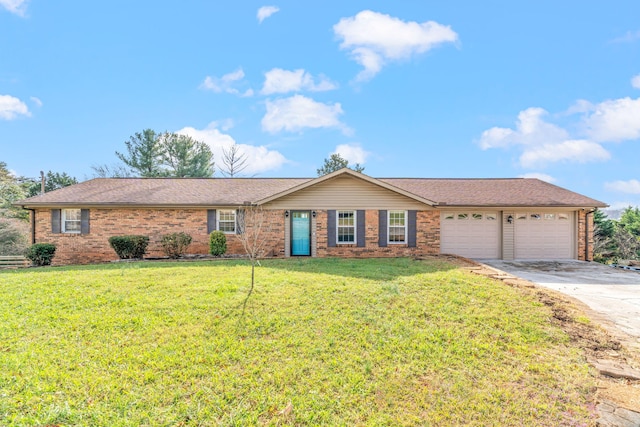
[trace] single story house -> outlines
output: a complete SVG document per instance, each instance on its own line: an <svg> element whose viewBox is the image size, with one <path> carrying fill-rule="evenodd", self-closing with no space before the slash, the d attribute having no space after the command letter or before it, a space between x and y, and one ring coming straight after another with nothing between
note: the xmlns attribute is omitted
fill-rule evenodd
<svg viewBox="0 0 640 427"><path fill-rule="evenodd" d="M140 234L150 236L148 256L163 256L160 240L162 235L180 231L190 234L194 239L187 252L193 254L208 254L208 235L213 229L227 233L228 253L244 254L236 235L240 230L236 221L247 205L256 206L269 215L268 255L276 257L385 257L453 254L480 259L568 259L591 260L593 252L593 211L604 203L537 179L463 179L373 178L346 168L318 178L97 178L17 202L31 213L32 243L49 242L57 246L54 264L78 264L110 261L117 257L107 241L111 235Z"/></svg>

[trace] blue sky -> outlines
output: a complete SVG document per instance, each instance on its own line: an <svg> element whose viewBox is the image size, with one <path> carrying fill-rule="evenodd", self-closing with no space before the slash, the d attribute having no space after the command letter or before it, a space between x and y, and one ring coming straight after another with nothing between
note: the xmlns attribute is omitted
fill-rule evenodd
<svg viewBox="0 0 640 427"><path fill-rule="evenodd" d="M68 173L82 180L93 176L92 165L116 164L115 150L122 151L130 136L147 128L187 133L210 144L219 162L222 148L236 142L251 160L251 176L314 176L323 159L335 152L366 167L365 173L375 177L538 177L616 206L640 205L640 4L637 0L600 2L568 1L462 1L440 2L414 1L234 2L189 0L180 2L0 0L0 159L19 175L37 177L40 170Z"/></svg>

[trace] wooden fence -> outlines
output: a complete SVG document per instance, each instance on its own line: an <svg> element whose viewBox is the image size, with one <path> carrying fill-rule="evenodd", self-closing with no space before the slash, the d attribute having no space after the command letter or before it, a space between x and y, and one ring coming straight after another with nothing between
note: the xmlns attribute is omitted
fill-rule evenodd
<svg viewBox="0 0 640 427"><path fill-rule="evenodd" d="M26 267L30 265L30 261L25 258L26 257L20 256L0 256L0 269L5 268L15 268Z"/></svg>

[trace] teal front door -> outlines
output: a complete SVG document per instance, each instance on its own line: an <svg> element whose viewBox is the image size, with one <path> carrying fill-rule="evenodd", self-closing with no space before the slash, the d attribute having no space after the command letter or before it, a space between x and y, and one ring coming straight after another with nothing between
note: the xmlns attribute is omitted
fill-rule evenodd
<svg viewBox="0 0 640 427"><path fill-rule="evenodd" d="M291 216L291 256L310 256L310 220L311 216L309 211L292 211Z"/></svg>

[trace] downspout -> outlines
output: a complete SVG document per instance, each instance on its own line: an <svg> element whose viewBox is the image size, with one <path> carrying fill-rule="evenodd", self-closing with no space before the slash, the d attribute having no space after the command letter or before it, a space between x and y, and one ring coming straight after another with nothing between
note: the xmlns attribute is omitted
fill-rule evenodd
<svg viewBox="0 0 640 427"><path fill-rule="evenodd" d="M588 255L589 255L589 238L588 240L589 232L589 224L588 219L590 214L593 214L595 210L592 210L585 213L585 252L584 257L585 261L590 262L591 262Z"/></svg>

